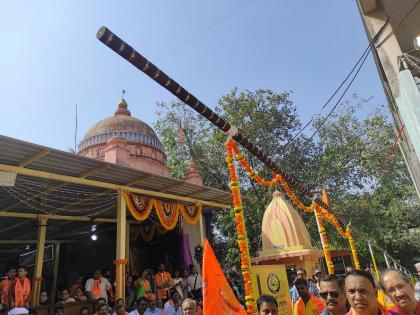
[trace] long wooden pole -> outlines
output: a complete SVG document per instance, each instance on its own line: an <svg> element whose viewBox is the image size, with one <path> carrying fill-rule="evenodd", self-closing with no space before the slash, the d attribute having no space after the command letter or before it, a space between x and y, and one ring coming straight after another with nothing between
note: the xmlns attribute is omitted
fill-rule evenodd
<svg viewBox="0 0 420 315"><path fill-rule="evenodd" d="M259 148L248 139L235 127L231 125L205 105L193 95L157 67L107 28L103 26L97 32L97 38L104 44L151 78L174 95L208 120L224 132L229 134L233 139L239 143L262 162L271 170L283 176L288 183L298 190L301 194L305 195L311 199L315 198L316 203L332 212L331 207L323 202L321 198L317 196L307 187L302 184L293 177L285 172L278 166Z"/></svg>

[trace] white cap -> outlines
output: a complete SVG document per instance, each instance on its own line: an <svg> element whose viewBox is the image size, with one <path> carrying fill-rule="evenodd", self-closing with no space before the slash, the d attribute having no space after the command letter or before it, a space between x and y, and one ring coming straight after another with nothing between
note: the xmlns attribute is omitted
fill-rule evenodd
<svg viewBox="0 0 420 315"><path fill-rule="evenodd" d="M24 315L29 314L29 310L25 309L27 308L23 308L17 307L19 308L14 308L10 310L9 309L8 315Z"/></svg>

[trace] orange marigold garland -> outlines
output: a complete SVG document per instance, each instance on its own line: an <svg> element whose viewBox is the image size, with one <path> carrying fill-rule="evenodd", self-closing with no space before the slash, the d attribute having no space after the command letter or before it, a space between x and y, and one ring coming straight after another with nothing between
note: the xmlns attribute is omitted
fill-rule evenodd
<svg viewBox="0 0 420 315"><path fill-rule="evenodd" d="M346 227L346 232L349 242L352 254L356 269L360 269L360 264L356 248L353 238L352 233L349 226Z"/></svg>
<svg viewBox="0 0 420 315"><path fill-rule="evenodd" d="M314 211L317 224L320 236L326 262L329 275L330 274L334 274L334 265L331 258L328 241L327 239L326 232L324 225L323 225L321 213L319 205L313 203L314 205Z"/></svg>
<svg viewBox="0 0 420 315"><path fill-rule="evenodd" d="M280 183L294 204L300 209L305 212L314 212L317 206L316 215L317 221L319 221L321 226L320 231L321 241L323 242L324 254L330 274L334 269L329 251L329 245L326 236L325 227L323 226L322 219L324 219L335 227L341 237L349 240L351 250L356 268L360 269L360 265L354 241L349 227L344 231L339 222L336 216L313 202L310 206L304 205L299 199L287 183L285 179L279 174L275 174L272 180L267 180L261 177L255 172L239 149L236 143L232 140L227 142L228 152L228 157L227 161L233 165L233 158L232 149L237 160L246 171L248 176L259 184L268 188L275 186ZM228 171L230 171L231 178L236 178L235 168L234 167ZM324 202L328 204L326 193L323 197Z"/></svg>
<svg viewBox="0 0 420 315"><path fill-rule="evenodd" d="M129 192L124 192L123 195L126 202L128 208L131 214L135 219L139 221L143 221L147 219L149 216L151 212L153 204L153 200L142 197L136 196L138 195L127 193Z"/></svg>
<svg viewBox="0 0 420 315"><path fill-rule="evenodd" d="M177 224L179 216L179 212L176 204L166 203L167 202L156 201L156 208L155 206L156 213L160 223L168 230L172 230Z"/></svg>
<svg viewBox="0 0 420 315"><path fill-rule="evenodd" d="M202 205L198 203L190 205L186 205L175 203L162 202L154 198L146 198L133 193L124 192L124 198L131 214L137 221L144 221L150 217L152 209L154 209L161 224L167 230L173 229L177 224L180 213L188 224L196 224L201 217L202 211Z"/></svg>
<svg viewBox="0 0 420 315"><path fill-rule="evenodd" d="M227 161L230 177L230 186L232 194L234 215L237 229L237 241L240 253L241 265L242 273L244 281L244 286L246 309L248 314L256 314L255 300L253 294L251 278L251 261L249 251L248 241L243 213L242 201L241 200L239 184L233 159L234 146L235 142L231 139L226 142L227 154L226 163Z"/></svg>

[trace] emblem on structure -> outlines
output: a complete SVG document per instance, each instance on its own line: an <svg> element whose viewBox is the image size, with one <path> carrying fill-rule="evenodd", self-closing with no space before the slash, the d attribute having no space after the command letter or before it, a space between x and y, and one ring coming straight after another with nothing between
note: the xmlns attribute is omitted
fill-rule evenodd
<svg viewBox="0 0 420 315"><path fill-rule="evenodd" d="M273 273L270 273L267 278L267 284L268 288L272 294L276 294L279 292L280 288L280 281L277 275Z"/></svg>

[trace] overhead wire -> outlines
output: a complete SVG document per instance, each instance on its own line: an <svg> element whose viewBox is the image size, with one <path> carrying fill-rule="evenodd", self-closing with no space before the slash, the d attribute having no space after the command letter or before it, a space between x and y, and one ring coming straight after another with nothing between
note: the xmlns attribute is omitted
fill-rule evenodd
<svg viewBox="0 0 420 315"><path fill-rule="evenodd" d="M99 95L108 90L112 87L133 76L137 74L137 71L133 71L130 73L125 75L114 81L102 88L88 95L76 102L73 102L72 105L66 106L61 109L35 121L25 126L10 132L7 134L12 135L38 124L44 121L52 118L74 107L73 103L74 104L78 104L79 106L95 96ZM237 8L233 11L227 14L203 29L182 42L176 45L159 56L155 59L158 61L164 58L172 53L178 49L188 44L205 33L209 31L221 23L225 21L238 13L250 5L251 3L257 0L250 0L245 3Z"/></svg>
<svg viewBox="0 0 420 315"><path fill-rule="evenodd" d="M332 111L328 114L328 118L338 105L341 100L350 87L359 72L365 61L374 43L379 37L388 23L389 21L389 17L381 28L371 40L368 45L365 49L352 68L343 81L338 86L330 97L317 113L319 114L314 115L305 125L304 127L299 130L297 134L293 136L293 137L287 144L283 146L283 149L287 148L290 144L294 142L299 135L314 121L316 115L319 115L327 106L336 95L351 76L357 67L360 66L343 93L342 94L339 100L335 105ZM312 139L314 135L313 134L308 141ZM316 130L315 134L318 132Z"/></svg>

